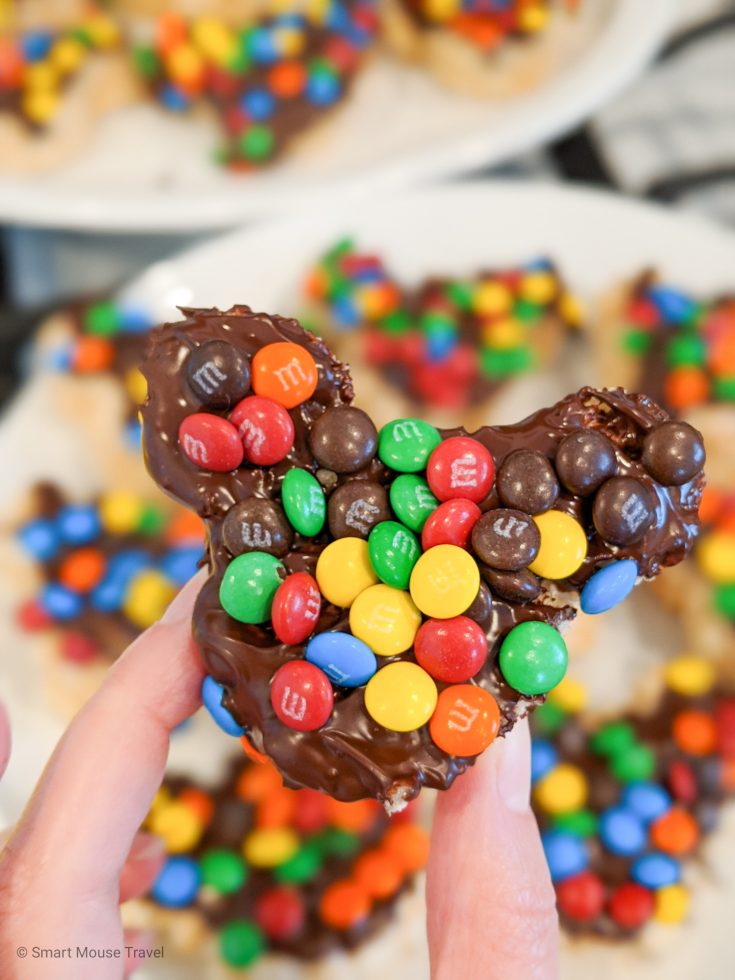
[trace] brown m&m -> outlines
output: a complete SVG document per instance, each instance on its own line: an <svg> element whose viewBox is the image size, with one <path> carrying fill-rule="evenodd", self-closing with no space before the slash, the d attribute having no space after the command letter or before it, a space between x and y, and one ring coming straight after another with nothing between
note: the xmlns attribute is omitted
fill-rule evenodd
<svg viewBox="0 0 735 980"><path fill-rule="evenodd" d="M539 531L531 516L518 510L506 509L497 509L486 512L476 523L472 532L472 546L480 560L493 568L508 571L517 571L529 565L538 554L540 543Z"/></svg>
<svg viewBox="0 0 735 980"><path fill-rule="evenodd" d="M555 459L555 467L560 480L569 491L580 496L588 496L600 487L604 481L615 475L617 471L617 460L614 446L606 436L597 431L584 429L572 433L564 438L559 445Z"/></svg>
<svg viewBox="0 0 735 980"><path fill-rule="evenodd" d="M377 431L372 421L364 411L350 406L339 406L326 411L313 423L310 435L310 445L312 453L322 467L341 474L353 473L363 468L375 455L377 448Z"/></svg>
<svg viewBox="0 0 735 980"><path fill-rule="evenodd" d="M265 552L280 558L289 552L293 539L293 531L281 507L273 501L260 498L251 498L235 504L228 512L224 519L222 527L223 542L229 553L234 556L253 551Z"/></svg>
<svg viewBox="0 0 735 980"><path fill-rule="evenodd" d="M705 450L703 441L699 432L686 422L672 420L661 424L648 433L643 442L642 462L651 475L658 481L667 485L682 485L692 479L693 475L704 467L705 460Z"/></svg>
<svg viewBox="0 0 735 980"><path fill-rule="evenodd" d="M532 601L538 597L541 591L541 583L539 578L527 569L521 569L517 571L502 571L486 567L482 567L481 572L482 576L488 584L493 593L510 602L519 602L523 603Z"/></svg>
<svg viewBox="0 0 735 980"><path fill-rule="evenodd" d="M232 407L245 396L250 387L250 368L247 357L242 354L229 341L215 340L195 348L189 356L186 363L186 374L189 385L194 393L204 405L213 408L225 408Z"/></svg>
<svg viewBox="0 0 735 980"><path fill-rule="evenodd" d="M328 501L327 516L330 532L335 538L350 537L367 538L373 527L382 522L390 520L392 515L389 506L387 493L384 487L373 481L354 479L335 488Z"/></svg>
<svg viewBox="0 0 735 980"><path fill-rule="evenodd" d="M650 493L640 480L630 477L614 477L606 482L597 492L593 508L593 518L596 529L603 539L615 545L624 546L632 544L641 539L651 525L654 515L654 502Z"/></svg>
<svg viewBox="0 0 735 980"><path fill-rule="evenodd" d="M550 509L557 499L559 492L559 482L553 467L548 458L540 452L529 450L517 450L506 457L498 472L496 486L500 501L507 507L523 511L528 514L538 514Z"/></svg>

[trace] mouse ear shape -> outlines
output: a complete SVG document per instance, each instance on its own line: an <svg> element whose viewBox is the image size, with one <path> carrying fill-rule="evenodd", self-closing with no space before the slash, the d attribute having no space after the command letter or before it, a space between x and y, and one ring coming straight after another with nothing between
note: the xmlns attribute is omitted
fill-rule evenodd
<svg viewBox="0 0 735 980"><path fill-rule="evenodd" d="M560 631L580 606L587 613L601 613L624 599L638 581L683 558L695 539L705 449L697 430L671 419L646 397L586 388L512 426L440 430L417 418L396 419L377 432L368 414L350 405L353 393L349 376L324 345L294 322L236 307L228 312L185 310L186 320L155 331L148 363L149 400L143 411L145 453L153 476L165 490L197 509L208 525L210 576L195 607L194 628L208 671L202 698L219 725L271 757L290 784L310 786L346 801L375 796L391 810L401 809L425 785L445 789L493 740L504 733L565 676L567 653Z"/></svg>

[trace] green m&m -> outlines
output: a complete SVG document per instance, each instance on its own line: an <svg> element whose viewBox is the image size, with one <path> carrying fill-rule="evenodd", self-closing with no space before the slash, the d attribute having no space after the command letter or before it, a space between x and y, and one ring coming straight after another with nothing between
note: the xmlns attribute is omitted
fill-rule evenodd
<svg viewBox="0 0 735 980"><path fill-rule="evenodd" d="M407 528L395 521L385 521L376 525L369 534L368 547L370 561L375 572L384 583L395 588L404 590L408 588L412 571L421 554L421 549L415 536Z"/></svg>
<svg viewBox="0 0 735 980"><path fill-rule="evenodd" d="M419 419L409 418L391 421L381 429L378 442L378 455L382 462L392 469L402 473L415 473L425 469L429 457L441 440L440 432L433 426Z"/></svg>
<svg viewBox="0 0 735 980"><path fill-rule="evenodd" d="M526 695L544 694L554 688L563 678L566 671L568 658L567 649L563 639L557 630L545 623L529 621L519 624L508 633L501 645L499 655L499 665L505 679L510 686Z"/></svg>
<svg viewBox="0 0 735 980"><path fill-rule="evenodd" d="M230 921L219 932L219 948L222 959L231 966L238 968L243 968L252 964L264 953L266 945L264 934L255 923L243 919Z"/></svg>
<svg viewBox="0 0 735 980"><path fill-rule="evenodd" d="M200 860L200 866L203 883L221 894L232 894L236 892L243 886L247 879L247 871L244 861L236 852L222 848L218 848L207 851Z"/></svg>
<svg viewBox="0 0 735 980"><path fill-rule="evenodd" d="M312 879L320 871L322 864L322 852L316 842L309 841L293 856L275 868L273 874L278 882L284 884L302 884Z"/></svg>
<svg viewBox="0 0 735 980"><path fill-rule="evenodd" d="M314 476L304 469L294 468L286 472L281 489L283 507L289 521L296 531L303 535L313 537L321 532L326 518L326 499L321 486Z"/></svg>
<svg viewBox="0 0 735 980"><path fill-rule="evenodd" d="M615 754L609 763L611 771L617 780L623 783L642 781L650 779L654 773L656 762L652 751L648 746L636 742L626 749Z"/></svg>
<svg viewBox="0 0 735 980"><path fill-rule="evenodd" d="M232 618L247 624L260 624L269 621L274 595L286 575L285 567L277 558L264 552L253 551L234 558L229 564L222 579L219 596L221 605Z"/></svg>
<svg viewBox="0 0 735 980"><path fill-rule="evenodd" d="M590 748L594 753L609 757L613 757L631 748L635 742L635 734L631 725L627 722L619 721L605 724L590 738Z"/></svg>
<svg viewBox="0 0 735 980"><path fill-rule="evenodd" d="M427 481L422 477L412 474L403 474L394 480L390 487L390 500L391 506L399 520L411 530L418 533L422 531L427 519L440 503L429 488Z"/></svg>

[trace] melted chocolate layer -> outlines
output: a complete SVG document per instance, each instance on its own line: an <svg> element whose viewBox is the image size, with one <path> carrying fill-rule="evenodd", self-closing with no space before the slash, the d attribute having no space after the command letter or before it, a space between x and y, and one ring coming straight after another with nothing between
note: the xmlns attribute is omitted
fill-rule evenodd
<svg viewBox="0 0 735 980"><path fill-rule="evenodd" d="M143 411L145 454L151 474L163 489L198 511L208 524L211 576L200 593L194 613L194 632L208 671L227 689L223 704L246 729L254 746L272 758L290 786L313 786L343 801L375 796L395 807L415 796L423 786L447 788L475 759L449 756L432 743L427 726L406 734L390 731L375 723L364 707L364 688L335 691L334 711L319 731L299 732L283 725L272 710L269 694L270 679L281 664L303 656L304 647L279 644L269 626L249 626L233 620L220 605L219 586L231 558L222 541L222 520L233 504L250 496L277 497L282 476L295 465L315 473L319 467L308 446L309 426L327 407L349 403L354 396L349 374L319 339L305 332L295 320L255 313L243 305L227 311L183 309L185 321L154 330L150 356L143 369L148 379L149 399ZM543 579L541 594L530 602L512 602L494 595L491 603L475 601L476 617L488 636L490 655L474 681L494 694L501 712L501 735L544 696L527 697L506 685L497 663L500 643L513 626L526 621L542 621L558 628L574 617L576 592L599 567L614 558L635 558L641 576L650 577L685 557L696 535L702 474L685 486L665 488L652 479L639 460L644 434L669 416L645 396L586 388L514 425L482 428L471 435L491 451L498 469L509 452L522 448L537 450L553 460L562 437L579 428L595 429L607 436L615 447L620 475L637 477L649 490L655 505L651 527L636 544L619 549L597 536L592 520L592 498L582 498L562 490L555 507L573 515L585 529L589 542L588 557L570 579L553 583ZM319 380L312 398L291 411L296 433L294 446L285 461L266 469L243 467L226 475L197 469L179 449L177 434L181 420L202 407L184 380L183 365L191 349L213 339L227 340L250 357L264 345L285 340L305 346L317 364ZM295 535L292 550L283 561L289 571L314 571L318 556L331 539L327 530L312 540ZM348 611L325 603L316 632L348 628ZM375 458L358 476L387 485L393 477L392 472ZM494 488L482 506L485 510L499 506ZM441 432L444 439L467 432L459 428ZM394 659L413 660L412 650Z"/></svg>

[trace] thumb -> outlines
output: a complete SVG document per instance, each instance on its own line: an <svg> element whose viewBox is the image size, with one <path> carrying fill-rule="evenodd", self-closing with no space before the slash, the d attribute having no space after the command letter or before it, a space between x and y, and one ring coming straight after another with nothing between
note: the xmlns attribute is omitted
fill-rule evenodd
<svg viewBox="0 0 735 980"><path fill-rule="evenodd" d="M506 737L498 740L450 790L439 794L435 812L427 880L428 936L433 980L449 980L460 975L464 980L507 980L513 976L531 980L551 980L558 975L558 926L554 895L534 815L530 808L530 738L526 721L521 723Z"/></svg>

